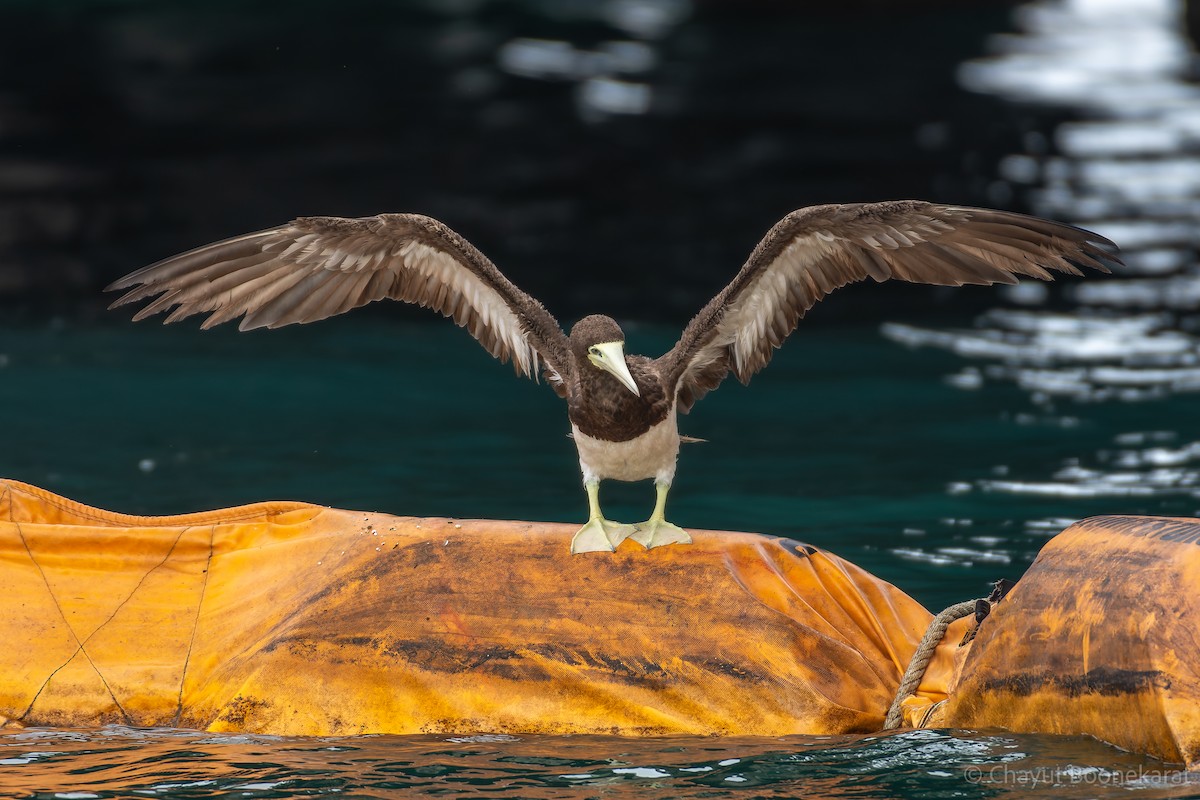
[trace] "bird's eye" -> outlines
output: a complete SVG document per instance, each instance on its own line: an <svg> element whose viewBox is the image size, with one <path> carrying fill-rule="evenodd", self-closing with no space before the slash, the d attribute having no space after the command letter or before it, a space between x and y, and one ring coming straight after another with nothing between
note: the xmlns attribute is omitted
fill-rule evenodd
<svg viewBox="0 0 1200 800"><path fill-rule="evenodd" d="M593 346L589 348L589 352L591 355L600 356L602 351L597 347Z"/></svg>

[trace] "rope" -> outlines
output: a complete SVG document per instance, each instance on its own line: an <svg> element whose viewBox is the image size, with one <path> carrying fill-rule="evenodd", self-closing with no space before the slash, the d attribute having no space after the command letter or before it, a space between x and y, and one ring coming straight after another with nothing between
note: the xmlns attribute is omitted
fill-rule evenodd
<svg viewBox="0 0 1200 800"><path fill-rule="evenodd" d="M905 699L915 693L934 654L950 625L957 620L975 613L979 602L987 603L987 600L970 600L951 606L935 616L917 647L899 686L886 716L883 729L890 730L900 727L902 716L901 706Z"/></svg>

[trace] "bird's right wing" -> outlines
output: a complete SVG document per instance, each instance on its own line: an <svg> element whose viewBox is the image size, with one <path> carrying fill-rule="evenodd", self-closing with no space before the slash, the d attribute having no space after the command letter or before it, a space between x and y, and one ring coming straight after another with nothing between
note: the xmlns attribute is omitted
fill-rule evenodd
<svg viewBox="0 0 1200 800"><path fill-rule="evenodd" d="M536 377L540 357L556 390L562 393L570 378L569 342L555 318L537 301L514 285L476 248L438 220L415 214L387 214L361 219L326 217L301 218L282 226L214 243L164 260L127 275L110 285L107 290L128 289L111 307L159 296L135 314L135 321L174 307L166 322L174 322L198 313L212 312L201 327L208 328L244 315L240 330L317 321L386 297L434 309L466 329L495 357L503 362L511 359L518 373Z"/></svg>

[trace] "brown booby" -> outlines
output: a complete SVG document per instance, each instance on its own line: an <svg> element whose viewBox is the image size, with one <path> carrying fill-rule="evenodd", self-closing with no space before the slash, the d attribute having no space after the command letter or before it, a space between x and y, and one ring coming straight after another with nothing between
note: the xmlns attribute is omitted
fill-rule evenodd
<svg viewBox="0 0 1200 800"><path fill-rule="evenodd" d="M358 219L307 216L277 227L211 244L155 263L116 281L107 290L129 289L112 307L159 296L135 314L137 320L173 308L166 323L209 311L203 329L243 316L240 330L318 321L379 299L392 298L434 309L466 329L495 357L529 378L542 369L555 392L565 399L589 504L589 520L573 539L572 552L610 551L627 537L647 547L691 542L687 533L664 518L681 439L675 419L732 372L743 383L764 366L810 307L834 289L867 278L945 285L1015 283L1018 275L1050 280L1053 272L1079 275L1081 266L1104 271L1118 260L1114 243L1088 230L1014 213L910 200L862 204L822 205L795 210L772 227L728 286L699 311L671 350L657 359L625 354L622 328L609 316L585 316L567 335L543 305L508 280L487 257L442 222L418 214L396 213ZM634 481L653 478L658 496L650 519L634 526L605 520L597 497L601 479Z"/></svg>

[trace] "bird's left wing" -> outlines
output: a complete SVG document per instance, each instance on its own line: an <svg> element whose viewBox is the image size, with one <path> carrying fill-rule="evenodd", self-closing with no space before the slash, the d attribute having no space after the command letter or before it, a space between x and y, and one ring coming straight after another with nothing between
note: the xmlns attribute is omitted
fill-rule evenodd
<svg viewBox="0 0 1200 800"><path fill-rule="evenodd" d="M879 203L814 206L791 212L771 229L730 284L695 316L673 349L655 362L671 387L675 386L679 410L686 413L695 401L717 386L731 370L744 384L769 361L774 350L792 332L805 312L828 293L846 284L870 278L944 285L1015 283L1018 275L1050 280L1053 272L1080 274L1080 266L1108 272L1106 264L1119 263L1114 243L1090 231L1020 214L976 208L946 206L917 201L892 201Z"/></svg>
<svg viewBox="0 0 1200 800"><path fill-rule="evenodd" d="M387 297L434 309L464 327L498 360L512 360L518 373L536 377L539 356L545 363L558 391L570 368L567 339L556 320L540 303L514 285L479 250L438 220L415 214L384 214L360 219L309 216L278 227L204 246L138 270L113 283L106 290L128 289L111 307L159 296L135 314L135 321L174 307L166 322L171 323L198 313L212 312L201 327L208 328L244 315L240 330L314 322Z"/></svg>

